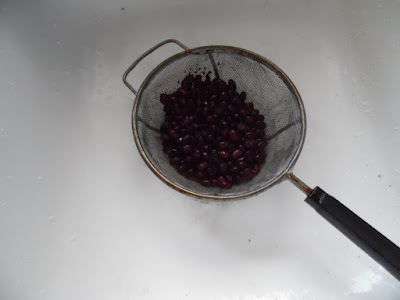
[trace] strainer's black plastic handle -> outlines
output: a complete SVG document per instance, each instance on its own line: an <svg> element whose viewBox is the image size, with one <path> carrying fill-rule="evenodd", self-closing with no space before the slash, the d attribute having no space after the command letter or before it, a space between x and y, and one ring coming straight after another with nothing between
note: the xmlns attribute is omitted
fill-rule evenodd
<svg viewBox="0 0 400 300"><path fill-rule="evenodd" d="M162 46L169 43L175 43L186 51L190 49L187 47L179 41L174 39L169 39L159 43L148 50L132 63L128 68L123 75L123 81L126 86L136 95L137 93L136 89L132 87L132 85L127 81L127 77L132 70L137 66L137 64L147 56Z"/></svg>
<svg viewBox="0 0 400 300"><path fill-rule="evenodd" d="M310 205L323 217L350 239L376 261L389 271L394 277L400 281L400 248L359 217L344 205L333 197L328 194L317 186L305 200Z"/></svg>

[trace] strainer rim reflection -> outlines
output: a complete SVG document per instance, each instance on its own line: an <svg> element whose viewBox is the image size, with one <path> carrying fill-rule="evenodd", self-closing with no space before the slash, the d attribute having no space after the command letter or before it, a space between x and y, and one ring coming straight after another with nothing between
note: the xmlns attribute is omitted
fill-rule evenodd
<svg viewBox="0 0 400 300"><path fill-rule="evenodd" d="M246 49L231 46L219 45L209 45L195 48L180 52L167 58L155 67L147 76L141 85L137 93L133 106L131 120L132 126L132 130L136 146L142 158L153 173L165 183L179 192L200 198L205 198L219 200L227 200L243 198L255 195L267 189L283 180L291 171L298 159L303 148L306 132L306 117L304 105L301 97L296 87L286 73L270 60L258 54ZM300 141L293 156L285 168L272 180L266 185L252 190L231 195L212 195L199 193L178 185L166 177L150 160L141 142L138 132L138 120L137 116L142 94L145 88L155 75L165 66L174 61L187 55L207 51L211 52L216 50L222 50L228 52L234 52L251 58L258 62L268 66L283 78L286 85L291 88L299 105L301 117L301 125L302 125Z"/></svg>

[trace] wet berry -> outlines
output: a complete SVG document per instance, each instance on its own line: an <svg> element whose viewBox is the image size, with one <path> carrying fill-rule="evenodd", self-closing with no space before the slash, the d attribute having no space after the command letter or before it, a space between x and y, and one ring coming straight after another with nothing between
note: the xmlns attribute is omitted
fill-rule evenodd
<svg viewBox="0 0 400 300"><path fill-rule="evenodd" d="M207 187L216 187L229 189L234 185L250 180L260 172L266 157L265 151L267 145L265 135L266 126L263 115L255 108L253 103L246 100L247 96L245 92L238 92L236 82L231 79L227 82L219 78L211 80L208 74L203 81L201 74L194 76L189 74L182 81L181 85L178 90L169 94L165 93L160 95L160 102L164 106L165 118L160 130L160 137L163 150L169 158L171 164L181 174Z"/></svg>

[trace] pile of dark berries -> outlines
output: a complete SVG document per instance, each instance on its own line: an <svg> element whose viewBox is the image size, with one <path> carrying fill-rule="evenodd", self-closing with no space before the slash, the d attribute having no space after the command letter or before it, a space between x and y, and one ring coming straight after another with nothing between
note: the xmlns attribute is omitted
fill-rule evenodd
<svg viewBox="0 0 400 300"><path fill-rule="evenodd" d="M246 102L246 92L237 93L234 80L226 82L218 78L211 81L208 74L204 81L200 75L194 76L190 74L183 79L180 89L170 94L161 94L160 101L164 105L165 119L161 127L161 138L164 152L168 155L171 164L182 174L188 178L195 180L206 186L216 186L228 189L233 185L250 180L260 172L261 165L265 163L265 154L266 142L264 117L254 106L252 102Z"/></svg>

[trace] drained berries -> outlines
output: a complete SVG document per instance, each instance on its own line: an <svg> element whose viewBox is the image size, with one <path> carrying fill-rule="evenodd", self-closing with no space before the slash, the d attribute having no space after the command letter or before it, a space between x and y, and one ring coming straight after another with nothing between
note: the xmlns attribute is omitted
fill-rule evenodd
<svg viewBox="0 0 400 300"><path fill-rule="evenodd" d="M165 118L161 128L161 138L164 152L168 155L171 165L175 167L179 173L208 187L217 187L229 189L234 185L250 180L259 173L265 161L267 140L265 134L266 125L263 117L252 102L246 101L247 97L245 92L238 92L236 83L231 79L227 82L217 78L211 81L208 74L203 81L200 75L194 76L190 74L183 79L180 89L170 94L160 94L160 101L164 106Z"/></svg>

